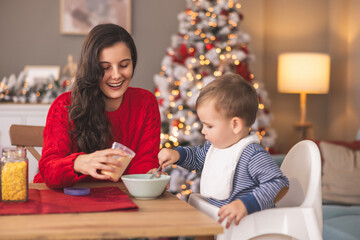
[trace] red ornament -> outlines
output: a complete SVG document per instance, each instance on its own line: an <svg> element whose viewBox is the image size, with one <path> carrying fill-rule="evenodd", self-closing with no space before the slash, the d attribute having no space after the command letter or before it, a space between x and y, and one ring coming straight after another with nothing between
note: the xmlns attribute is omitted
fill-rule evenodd
<svg viewBox="0 0 360 240"><path fill-rule="evenodd" d="M270 154L279 154L280 152L275 150L274 148L270 147L268 151Z"/></svg>
<svg viewBox="0 0 360 240"><path fill-rule="evenodd" d="M158 100L160 106L163 106L163 103L164 99L162 98Z"/></svg>
<svg viewBox="0 0 360 240"><path fill-rule="evenodd" d="M193 48L194 50L188 50L187 46L183 43L184 44L181 44L179 49L177 49L177 53L173 56L172 57L174 62L181 63L179 64L184 64L186 58L190 57L195 56L196 52L195 49Z"/></svg>
<svg viewBox="0 0 360 240"><path fill-rule="evenodd" d="M226 16L228 15L228 11L227 11L223 9L221 12L221 15Z"/></svg>
<svg viewBox="0 0 360 240"><path fill-rule="evenodd" d="M247 55L249 53L248 48L247 49L246 44L242 44L242 49Z"/></svg>
<svg viewBox="0 0 360 240"><path fill-rule="evenodd" d="M186 56L188 54L186 45L184 44L185 43L181 44L179 53L180 53L181 56Z"/></svg>
<svg viewBox="0 0 360 240"><path fill-rule="evenodd" d="M64 80L62 83L62 87L65 88L67 86L67 82L69 82L69 80Z"/></svg>
<svg viewBox="0 0 360 240"><path fill-rule="evenodd" d="M177 126L181 123L179 119L174 119L172 122L172 126L177 127L179 127Z"/></svg>
<svg viewBox="0 0 360 240"><path fill-rule="evenodd" d="M174 97L174 101L176 101L181 98L181 93L179 90L179 93Z"/></svg>
<svg viewBox="0 0 360 240"><path fill-rule="evenodd" d="M250 82L251 82L251 78L250 76L251 74L248 69L247 64L248 63L242 62L240 64L235 66L236 72L240 75L246 80Z"/></svg>
<svg viewBox="0 0 360 240"><path fill-rule="evenodd" d="M244 19L244 18L243 14L240 13L238 14L240 21Z"/></svg>
<svg viewBox="0 0 360 240"><path fill-rule="evenodd" d="M207 44L206 47L207 50L209 50L215 47L214 46L213 44Z"/></svg>

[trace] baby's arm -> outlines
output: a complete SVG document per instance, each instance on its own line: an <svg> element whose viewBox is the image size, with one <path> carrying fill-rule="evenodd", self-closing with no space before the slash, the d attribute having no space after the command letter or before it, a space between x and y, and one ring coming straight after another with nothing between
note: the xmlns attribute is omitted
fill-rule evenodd
<svg viewBox="0 0 360 240"><path fill-rule="evenodd" d="M247 194L236 197L233 201L228 204L221 207L218 213L220 223L227 217L226 227L229 227L233 220L237 225L243 217L254 212L274 206L274 200L278 193L281 189L288 186L288 181L279 168L268 153L260 147L255 147L258 149L253 149L255 153L248 159L242 159L242 163L248 165L248 173L251 178L255 180L257 186L253 186L253 190ZM242 183L237 177L234 181L234 189L238 188ZM244 167L238 163L237 170L239 174Z"/></svg>
<svg viewBox="0 0 360 240"><path fill-rule="evenodd" d="M281 170L271 158L271 156L267 153L265 154L260 152L254 155L249 163L249 173L254 180L258 183L256 188L253 189L252 193L257 200L260 206L261 210L267 209L273 207L277 198L280 192L280 195L287 191L289 185L289 181L283 174Z"/></svg>
<svg viewBox="0 0 360 240"><path fill-rule="evenodd" d="M207 152L211 144L208 142L204 143L206 144L193 147L178 147L174 149L163 148L158 155L159 163L163 168L171 164L176 164L191 171L195 169L198 173L202 170Z"/></svg>
<svg viewBox="0 0 360 240"><path fill-rule="evenodd" d="M180 155L179 155L178 151L172 149L164 148L162 148L158 155L159 163L162 167L163 168L164 168L169 165L172 164L176 163L179 159Z"/></svg>
<svg viewBox="0 0 360 240"><path fill-rule="evenodd" d="M241 200L237 199L239 200L235 200L228 204L223 206L220 208L218 213L219 219L219 223L221 223L227 216L226 228L229 228L232 222L235 221L235 224L238 225L241 219L247 215L248 213L246 208L244 204Z"/></svg>

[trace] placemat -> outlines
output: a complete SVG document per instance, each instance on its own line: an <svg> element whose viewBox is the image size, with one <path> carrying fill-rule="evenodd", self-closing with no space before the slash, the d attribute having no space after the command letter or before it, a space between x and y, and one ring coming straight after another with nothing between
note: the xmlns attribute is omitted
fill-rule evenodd
<svg viewBox="0 0 360 240"><path fill-rule="evenodd" d="M63 190L45 190L29 189L29 194L28 201L24 202L0 202L0 215L36 214L61 213L99 212L108 211L132 211L138 209L137 205L131 200L129 196L116 187L100 187L96 188L91 188L90 195L78 196L73 196L64 194Z"/></svg>

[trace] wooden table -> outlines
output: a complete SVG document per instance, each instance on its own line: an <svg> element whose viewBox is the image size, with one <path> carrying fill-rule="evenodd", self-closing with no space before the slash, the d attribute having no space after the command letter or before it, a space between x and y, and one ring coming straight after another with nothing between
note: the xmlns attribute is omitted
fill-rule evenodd
<svg viewBox="0 0 360 240"><path fill-rule="evenodd" d="M0 239L117 239L145 237L151 238L158 237L191 236L200 236L201 239L218 234L223 232L222 226L212 219L188 204L174 196L167 191L163 195L156 199L150 200L142 200L131 198L139 207L138 211L126 212L117 211L113 212L52 214L26 215L14 215L0 216ZM94 187L109 186L117 186L123 191L128 194L128 192L122 183L84 183L76 186ZM47 189L46 184L36 183L31 183L29 188L42 189Z"/></svg>

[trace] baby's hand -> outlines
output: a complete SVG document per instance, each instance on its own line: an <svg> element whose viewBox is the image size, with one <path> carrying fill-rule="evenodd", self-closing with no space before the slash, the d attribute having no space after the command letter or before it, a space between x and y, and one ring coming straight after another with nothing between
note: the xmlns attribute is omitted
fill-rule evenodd
<svg viewBox="0 0 360 240"><path fill-rule="evenodd" d="M235 224L238 225L241 219L248 214L247 210L245 206L241 200L236 200L234 201L221 207L218 213L219 219L219 223L221 223L227 216L226 228L229 228L233 220L234 221L235 219Z"/></svg>
<svg viewBox="0 0 360 240"><path fill-rule="evenodd" d="M163 168L178 161L180 156L178 152L175 150L166 148L162 148L158 155L159 163L162 167Z"/></svg>
<svg viewBox="0 0 360 240"><path fill-rule="evenodd" d="M162 170L158 170L160 171L154 176L157 178L158 178L162 175L169 175L165 172L162 172ZM156 172L157 170L157 168L152 168L154 169L150 169L147 173L148 174L152 174ZM169 182L166 187L164 191L164 192L168 190L170 185L170 182Z"/></svg>

